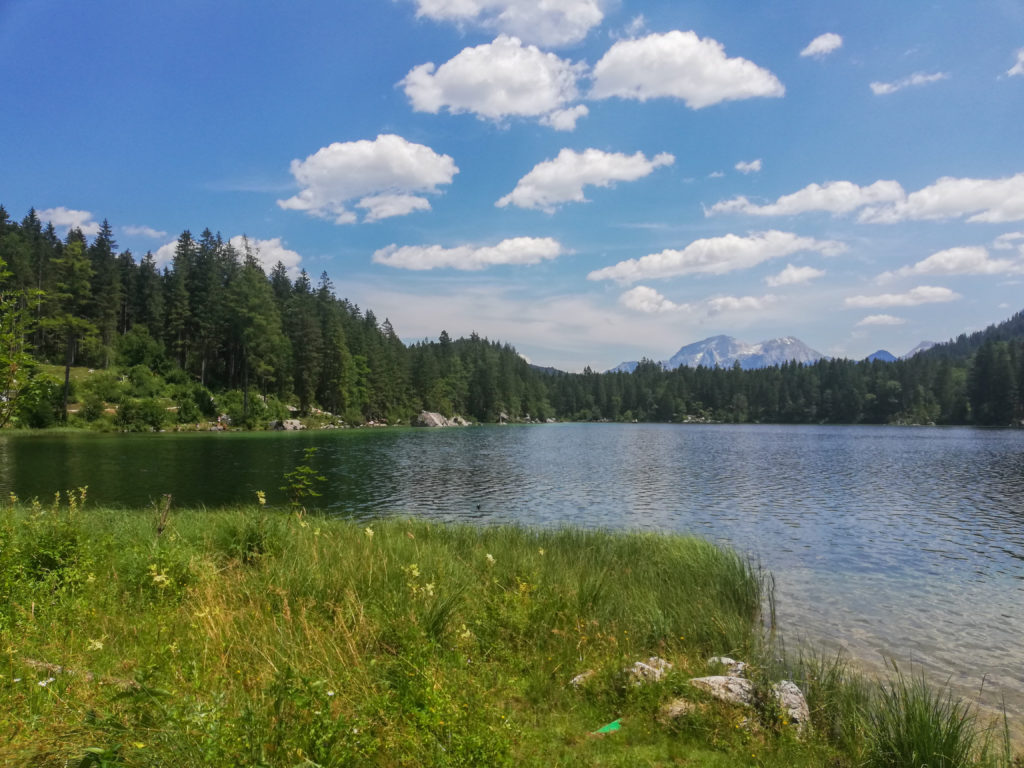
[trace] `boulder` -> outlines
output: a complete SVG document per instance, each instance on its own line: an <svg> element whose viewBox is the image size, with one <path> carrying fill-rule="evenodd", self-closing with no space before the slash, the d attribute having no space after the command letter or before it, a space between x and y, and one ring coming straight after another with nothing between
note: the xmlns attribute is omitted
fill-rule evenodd
<svg viewBox="0 0 1024 768"><path fill-rule="evenodd" d="M449 426L449 422L442 414L434 412L421 411L414 421L412 425L422 427L444 427Z"/></svg>
<svg viewBox="0 0 1024 768"><path fill-rule="evenodd" d="M795 726L798 733L803 734L810 725L810 712L805 696L796 684L791 681L782 681L772 686L772 691L775 698L789 722Z"/></svg>
<svg viewBox="0 0 1024 768"><path fill-rule="evenodd" d="M710 676L701 678L696 678L689 680L692 685L706 691L713 697L722 701L743 706L752 706L754 693L754 683L748 679L736 676Z"/></svg>
<svg viewBox="0 0 1024 768"><path fill-rule="evenodd" d="M697 710L697 705L683 698L679 698L666 703L661 709L659 713L659 719L663 722L668 722L692 713Z"/></svg>

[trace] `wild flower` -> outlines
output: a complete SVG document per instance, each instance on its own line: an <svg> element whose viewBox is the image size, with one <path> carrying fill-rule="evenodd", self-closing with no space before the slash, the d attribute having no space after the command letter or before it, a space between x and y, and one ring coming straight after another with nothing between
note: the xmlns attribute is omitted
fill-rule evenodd
<svg viewBox="0 0 1024 768"><path fill-rule="evenodd" d="M492 554L488 553L486 555L486 559L489 566L493 566L495 563L495 559Z"/></svg>
<svg viewBox="0 0 1024 768"><path fill-rule="evenodd" d="M266 505L266 497L265 492L261 490L257 490L256 493L258 503L261 507Z"/></svg>
<svg viewBox="0 0 1024 768"><path fill-rule="evenodd" d="M36 684L38 685L45 688L48 684L55 681L55 677L51 677L44 680L40 681Z"/></svg>
<svg viewBox="0 0 1024 768"><path fill-rule="evenodd" d="M172 579L167 575L166 570L159 571L156 564L149 564L149 571L153 582L158 588L163 589L170 585Z"/></svg>
<svg viewBox="0 0 1024 768"><path fill-rule="evenodd" d="M374 532L372 528L368 527L367 527L364 532L366 536L368 539L372 539L374 535Z"/></svg>
<svg viewBox="0 0 1024 768"><path fill-rule="evenodd" d="M106 639L106 636L104 636L99 639L89 639L88 650L93 651L98 651L103 649L104 645L104 639Z"/></svg>
<svg viewBox="0 0 1024 768"><path fill-rule="evenodd" d="M9 493L9 501L12 506L18 505L19 501L18 497L13 491Z"/></svg>

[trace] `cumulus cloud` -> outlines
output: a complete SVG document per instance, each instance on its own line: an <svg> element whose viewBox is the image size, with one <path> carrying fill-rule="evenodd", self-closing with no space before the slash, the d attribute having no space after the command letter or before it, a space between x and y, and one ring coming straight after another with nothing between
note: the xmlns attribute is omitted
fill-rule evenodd
<svg viewBox="0 0 1024 768"><path fill-rule="evenodd" d="M740 161L735 164L735 169L741 173L748 174L762 171L762 160L759 158L749 162Z"/></svg>
<svg viewBox="0 0 1024 768"><path fill-rule="evenodd" d="M903 267L897 270L881 274L877 280L884 282L894 278L919 275L973 275L1024 274L1024 261L1017 259L992 259L984 246L969 246L967 247L956 247L940 251L912 265Z"/></svg>
<svg viewBox="0 0 1024 768"><path fill-rule="evenodd" d="M637 259L630 259L590 273L588 279L595 280L609 279L628 284L647 279L666 278L694 274L706 274L719 275L750 268L767 261L805 251L816 252L826 255L835 255L844 251L847 247L838 241L824 241L779 231L766 231L743 237L731 234L720 237L696 240L681 250L666 250Z"/></svg>
<svg viewBox="0 0 1024 768"><path fill-rule="evenodd" d="M722 43L710 38L700 38L693 32L676 30L663 34L652 34L642 38L618 41L606 52L593 69L594 84L590 96L596 99L615 97L642 101L664 97L681 99L692 109L699 109L725 101L764 97L782 97L786 90L774 74L743 58L727 58Z"/></svg>
<svg viewBox="0 0 1024 768"><path fill-rule="evenodd" d="M244 257L246 253L246 245L265 271L270 271L279 261L286 267L289 275L294 278L298 275L300 270L301 256L296 252L285 247L282 242L281 238L262 239L249 238L243 235L237 235L229 239L230 244ZM173 257L173 247L170 255Z"/></svg>
<svg viewBox="0 0 1024 768"><path fill-rule="evenodd" d="M874 82L870 83L870 88L875 95L886 95L891 94L909 87L914 87L928 84L947 79L949 78L949 74L941 72L933 73L924 73L918 72L900 80L892 82Z"/></svg>
<svg viewBox="0 0 1024 768"><path fill-rule="evenodd" d="M814 183L794 193L780 197L773 203L759 206L743 196L717 203L705 211L707 216L725 213L735 213L765 216L793 215L811 211L825 211L836 215L848 213L864 206L903 200L906 195L901 185L894 181L879 180L868 186L862 187L848 181L831 181L821 185Z"/></svg>
<svg viewBox="0 0 1024 768"><path fill-rule="evenodd" d="M892 326L905 324L906 320L902 318L887 314L875 314L864 317L856 323L856 327L869 326Z"/></svg>
<svg viewBox="0 0 1024 768"><path fill-rule="evenodd" d="M787 264L786 268L777 275L766 278L766 283L772 287L801 284L821 277L825 275L825 271L808 266L802 267L798 267L791 264Z"/></svg>
<svg viewBox="0 0 1024 768"><path fill-rule="evenodd" d="M156 239L167 237L167 231L157 230L148 226L139 226L127 225L122 227L122 231L129 236L138 236Z"/></svg>
<svg viewBox="0 0 1024 768"><path fill-rule="evenodd" d="M547 46L558 46L576 43L584 39L590 30L602 22L604 15L599 0L486 0L415 0L418 16L463 25L467 24L514 35L531 42Z"/></svg>
<svg viewBox="0 0 1024 768"><path fill-rule="evenodd" d="M498 265L530 265L557 258L565 252L561 244L553 238L518 237L503 240L496 245L479 247L467 246L447 248L438 245L398 247L395 243L373 253L373 262L396 268L419 271L440 268L449 268L458 270L475 271Z"/></svg>
<svg viewBox="0 0 1024 768"><path fill-rule="evenodd" d="M822 58L840 48L843 44L843 40L841 36L835 33L824 33L811 41L800 53L800 57L807 57Z"/></svg>
<svg viewBox="0 0 1024 768"><path fill-rule="evenodd" d="M93 213L83 210L69 209L63 206L52 208L37 210L36 214L41 222L49 222L57 229L63 229L67 232L78 227L86 236L96 236L100 230L100 225L93 218Z"/></svg>
<svg viewBox="0 0 1024 768"><path fill-rule="evenodd" d="M565 147L555 159L541 162L519 180L513 191L496 202L496 206L505 207L511 204L521 208L538 209L551 213L561 204L568 202L585 202L584 186L609 187L620 181L632 181L645 177L659 167L673 164L675 159L672 154L662 153L650 159L640 152L631 155L604 152L596 149L588 149L580 154Z"/></svg>
<svg viewBox="0 0 1024 768"><path fill-rule="evenodd" d="M728 296L712 298L706 301L708 313L712 315L730 312L753 311L761 311L778 301L778 297L769 294L761 297L750 296L738 297Z"/></svg>
<svg viewBox="0 0 1024 768"><path fill-rule="evenodd" d="M296 196L276 202L283 209L301 211L342 224L354 223L358 216L345 206L355 200L355 206L367 210L366 220L371 221L430 209L429 201L418 193L437 193L440 185L449 184L459 170L450 156L438 154L425 145L413 143L397 135L383 134L374 139L331 144L302 160L293 160L289 170L302 189Z"/></svg>
<svg viewBox="0 0 1024 768"><path fill-rule="evenodd" d="M951 219L969 216L968 222L998 223L1024 220L1024 172L1013 176L1000 179L981 179L945 177L889 205L868 208L863 211L860 217L861 221L888 223L911 220Z"/></svg>
<svg viewBox="0 0 1024 768"><path fill-rule="evenodd" d="M714 171L708 174L708 178L723 178L726 174L722 171Z"/></svg>
<svg viewBox="0 0 1024 768"><path fill-rule="evenodd" d="M619 298L619 302L624 306L634 311L651 314L667 313L687 309L688 306L674 303L654 289L646 286L637 286L625 292Z"/></svg>
<svg viewBox="0 0 1024 768"><path fill-rule="evenodd" d="M177 244L176 240L167 243L159 247L153 254L156 266L159 268L167 267L172 263Z"/></svg>
<svg viewBox="0 0 1024 768"><path fill-rule="evenodd" d="M939 303L952 301L962 297L948 288L931 286L919 286L901 294L883 294L871 296L860 295L846 298L845 305L849 307L867 308L897 306L910 307L930 303Z"/></svg>
<svg viewBox="0 0 1024 768"><path fill-rule="evenodd" d="M1005 73L1009 76L1024 76L1024 48L1022 48L1017 50L1016 54L1017 58L1016 63Z"/></svg>
<svg viewBox="0 0 1024 768"><path fill-rule="evenodd" d="M566 107L578 97L576 83L580 67L531 45L523 45L518 38L501 35L491 43L465 49L440 67L431 62L414 67L400 83L414 110L435 114L446 107L453 114L472 113L483 119L498 121L511 117L536 117L561 130L573 130L576 119L586 114L586 108Z"/></svg>

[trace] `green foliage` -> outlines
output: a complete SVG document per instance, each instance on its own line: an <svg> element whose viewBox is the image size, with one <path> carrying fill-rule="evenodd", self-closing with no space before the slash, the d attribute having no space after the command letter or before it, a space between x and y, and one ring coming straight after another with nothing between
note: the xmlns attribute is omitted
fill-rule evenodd
<svg viewBox="0 0 1024 768"><path fill-rule="evenodd" d="M166 426L169 420L169 412L163 402L152 398L138 400L128 398L118 407L115 419L115 424L124 431L135 432L158 431Z"/></svg>
<svg viewBox="0 0 1024 768"><path fill-rule="evenodd" d="M63 385L58 379L46 374L38 374L30 378L28 384L22 391L17 404L17 423L22 426L38 429L54 426L61 419L63 406Z"/></svg>
<svg viewBox="0 0 1024 768"><path fill-rule="evenodd" d="M290 505L294 508L304 507L307 502L322 495L318 490L319 485L327 479L318 473L310 464L314 459L318 449L314 447L306 447L304 451L304 463L285 473L284 478L285 484L279 488L286 492Z"/></svg>

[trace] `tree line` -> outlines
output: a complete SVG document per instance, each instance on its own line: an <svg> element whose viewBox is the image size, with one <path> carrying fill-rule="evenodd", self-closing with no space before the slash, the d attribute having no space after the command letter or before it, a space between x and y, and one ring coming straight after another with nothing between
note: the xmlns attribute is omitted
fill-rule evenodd
<svg viewBox="0 0 1024 768"><path fill-rule="evenodd" d="M178 237L171 263L160 268L151 252L139 258L119 248L107 220L91 241L77 228L62 238L32 210L18 223L0 205L0 420L41 427L66 419L72 398L77 421L98 422L113 409L117 426L163 427L174 421L188 423L229 411L235 421L254 426L295 409L302 414L326 413L347 423L407 422L423 409L485 421L510 420L715 421L805 423L921 423L1006 425L1024 417L1024 317L1020 312L1005 323L895 363L831 360L746 371L739 368L682 368L670 371L646 359L632 372L570 374L532 367L510 346L473 335L453 340L443 330L438 340L404 345L389 321L338 296L326 272L314 284L304 269L293 279L280 261L266 274L254 247L244 239L238 248L207 228L196 238L187 230ZM84 365L95 371L86 381L72 382L70 371ZM63 367L63 381L47 371L46 365Z"/></svg>

